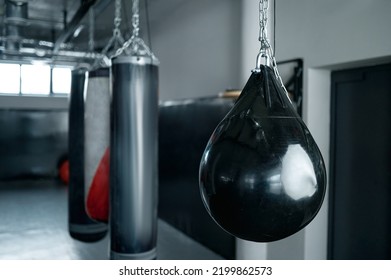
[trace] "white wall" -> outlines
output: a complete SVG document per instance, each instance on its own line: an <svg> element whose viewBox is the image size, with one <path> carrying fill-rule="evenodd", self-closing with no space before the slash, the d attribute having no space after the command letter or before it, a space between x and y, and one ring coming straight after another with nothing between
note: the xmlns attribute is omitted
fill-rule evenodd
<svg viewBox="0 0 391 280"><path fill-rule="evenodd" d="M391 0L330 0L326 1L318 0L276 0L276 61L297 58L304 58L304 119L322 152L327 166L329 165L330 95L330 70L339 69L391 61L391 38L390 34L391 22ZM278 243L271 243L267 245L267 257L275 259L286 258L288 251L291 258L302 257L306 259L325 259L327 255L327 234L328 198L327 196L319 214L309 226L295 236ZM242 49L243 65L241 77L243 84L249 73L248 69L253 68L255 57L259 47L257 39L258 26L257 11L258 0L243 0L243 16ZM295 253L291 250L296 246Z"/></svg>
<svg viewBox="0 0 391 280"><path fill-rule="evenodd" d="M238 88L240 71L240 37L241 15L241 3L237 0L184 0L180 1L166 0L169 6L171 1L176 3L168 13L164 13L155 21L151 22L152 47L154 52L160 61L160 100L190 98L215 95L228 88Z"/></svg>

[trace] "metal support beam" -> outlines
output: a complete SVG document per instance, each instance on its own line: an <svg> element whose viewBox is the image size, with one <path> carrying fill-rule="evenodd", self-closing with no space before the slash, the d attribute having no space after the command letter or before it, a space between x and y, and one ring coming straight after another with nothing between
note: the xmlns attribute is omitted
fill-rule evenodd
<svg viewBox="0 0 391 280"><path fill-rule="evenodd" d="M66 26L57 39L54 45L53 51L54 53L58 52L62 44L72 35L79 25L80 23L91 7L95 4L96 0L83 0L78 10L72 19L67 26Z"/></svg>

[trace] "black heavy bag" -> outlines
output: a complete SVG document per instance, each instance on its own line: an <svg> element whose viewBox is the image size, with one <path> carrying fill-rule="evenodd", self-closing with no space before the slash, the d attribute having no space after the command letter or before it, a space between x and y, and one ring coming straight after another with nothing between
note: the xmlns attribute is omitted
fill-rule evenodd
<svg viewBox="0 0 391 280"><path fill-rule="evenodd" d="M111 259L156 259L157 217L158 176L157 164L158 86L158 69L157 62L154 58L147 56L123 56L115 57L112 62L112 77L113 83L111 139L110 144L110 212L111 247Z"/></svg>

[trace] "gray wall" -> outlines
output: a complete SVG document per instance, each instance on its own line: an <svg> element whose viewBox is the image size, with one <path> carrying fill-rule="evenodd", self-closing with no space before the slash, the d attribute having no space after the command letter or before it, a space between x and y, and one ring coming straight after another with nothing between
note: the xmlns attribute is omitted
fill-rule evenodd
<svg viewBox="0 0 391 280"><path fill-rule="evenodd" d="M239 88L240 60L241 1L235 0L181 0L164 0L165 4L171 6L170 10L156 16L157 11L153 10L151 25L152 48L160 61L160 100L189 98L215 95L228 88Z"/></svg>
<svg viewBox="0 0 391 280"><path fill-rule="evenodd" d="M17 108L24 109L68 109L69 101L68 97L60 97L26 96L18 96L4 95L0 95L0 108L19 109Z"/></svg>
<svg viewBox="0 0 391 280"><path fill-rule="evenodd" d="M346 63L391 55L390 33L391 21L391 0L346 0L342 1L336 0L321 1L305 0L290 1L284 0L277 0L278 9L277 46L277 51L282 59L293 57L304 57L308 67L315 67Z"/></svg>

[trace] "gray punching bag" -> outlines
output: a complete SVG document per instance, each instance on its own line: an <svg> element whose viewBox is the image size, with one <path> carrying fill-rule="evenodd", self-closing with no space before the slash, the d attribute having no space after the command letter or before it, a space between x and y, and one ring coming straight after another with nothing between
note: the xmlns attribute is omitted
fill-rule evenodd
<svg viewBox="0 0 391 280"><path fill-rule="evenodd" d="M69 161L69 178L68 201L68 226L70 235L75 239L86 242L93 242L101 239L107 234L107 225L98 223L90 219L87 214L85 208L84 169L84 100L86 77L86 70L80 69L72 70L72 77L69 110L69 143L68 147Z"/></svg>
<svg viewBox="0 0 391 280"><path fill-rule="evenodd" d="M110 160L110 220L111 242L111 259L156 259L157 221L158 171L157 167L158 113L158 61L150 56L128 56L122 55L112 59L112 84L113 82L111 139Z"/></svg>

